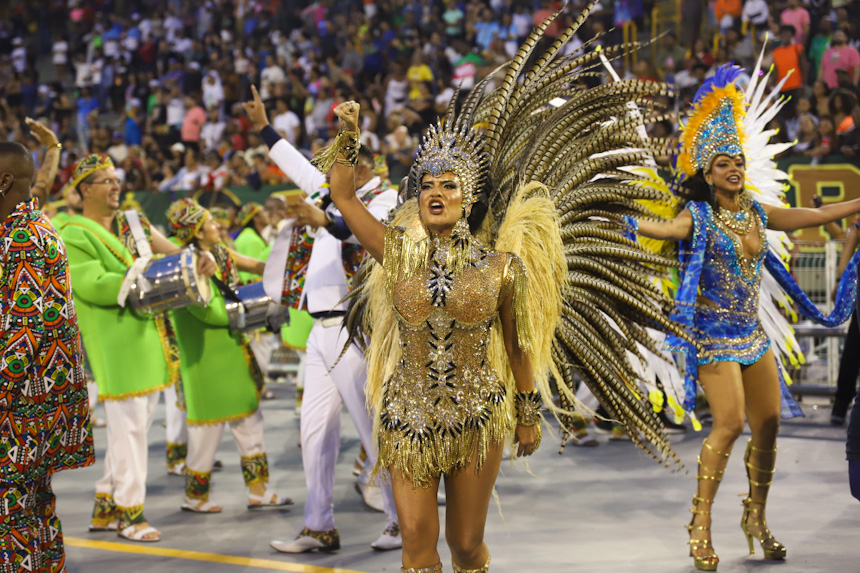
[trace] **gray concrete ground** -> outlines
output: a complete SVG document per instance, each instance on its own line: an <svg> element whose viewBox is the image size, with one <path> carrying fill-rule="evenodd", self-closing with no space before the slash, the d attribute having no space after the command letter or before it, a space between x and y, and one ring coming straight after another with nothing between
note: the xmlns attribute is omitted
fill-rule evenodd
<svg viewBox="0 0 860 573"><path fill-rule="evenodd" d="M264 403L271 476L274 487L297 502L289 511L248 511L236 450L228 431L218 453L225 469L214 477L213 500L225 506L219 515L198 515L180 511L184 479L166 474L164 459L164 434L159 415L151 432L150 465L146 517L163 532L163 541L152 545L121 541L113 534L87 532L94 482L101 473L105 430L95 430L98 460L94 467L59 474L54 481L62 520L70 572L132 571L136 572L226 572L280 570L314 573L343 572L399 572L399 551L379 553L368 547L385 526L384 515L366 509L355 490L351 468L359 447L357 436L345 414L335 502L336 519L344 548L334 554L281 555L269 548L269 540L291 538L301 527L305 490L298 439L298 421L292 410L294 395L291 385L275 385L276 399ZM685 525L694 488L696 455L705 434L691 432L673 439L688 471L672 474L626 443L607 442L604 435L598 448L568 447L563 456L557 456L558 438L548 434L528 468L522 463L504 464L496 486L502 508L491 506L486 533L495 572L661 573L694 571L687 553ZM860 573L860 503L849 496L844 448L845 430L828 426L829 406L805 403L807 418L783 423L777 471L768 510L769 526L788 548L789 559L782 564L762 561L760 548L750 557L740 527L740 495L747 490L742 458L745 436L736 446L714 509L714 542L721 559L720 572ZM163 554L168 549L202 552L205 561ZM439 545L446 571L450 571L450 556L443 540ZM161 551L160 555L122 552L114 549ZM217 555L246 558L229 564ZM109 549L92 547L105 540Z"/></svg>

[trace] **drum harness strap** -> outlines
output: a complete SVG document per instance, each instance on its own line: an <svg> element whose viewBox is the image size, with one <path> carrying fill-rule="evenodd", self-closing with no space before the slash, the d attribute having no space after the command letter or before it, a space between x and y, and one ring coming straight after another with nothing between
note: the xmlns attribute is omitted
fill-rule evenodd
<svg viewBox="0 0 860 573"><path fill-rule="evenodd" d="M149 290L150 286L143 273L147 266L153 255L150 244L145 235L137 211L133 210L124 211L131 232L136 244L138 256L127 272L120 289L117 300L120 306L124 307L132 285L136 282L139 283L141 293Z"/></svg>

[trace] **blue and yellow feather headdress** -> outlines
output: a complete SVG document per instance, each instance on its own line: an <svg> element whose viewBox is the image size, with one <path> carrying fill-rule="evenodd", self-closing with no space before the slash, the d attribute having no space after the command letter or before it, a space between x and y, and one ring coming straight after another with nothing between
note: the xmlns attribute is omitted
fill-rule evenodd
<svg viewBox="0 0 860 573"><path fill-rule="evenodd" d="M688 176L692 176L700 169L706 172L710 170L711 163L716 156L724 154L733 157L744 154L746 104L744 92L734 83L744 70L739 67L727 64L718 68L716 74L704 82L695 95L693 107L689 113L687 123L683 127L681 138L682 149L677 161L677 168Z"/></svg>

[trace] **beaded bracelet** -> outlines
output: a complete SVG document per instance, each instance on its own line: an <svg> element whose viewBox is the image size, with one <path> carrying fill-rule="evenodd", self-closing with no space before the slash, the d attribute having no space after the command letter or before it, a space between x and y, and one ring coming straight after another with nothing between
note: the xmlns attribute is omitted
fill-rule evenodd
<svg viewBox="0 0 860 573"><path fill-rule="evenodd" d="M514 396L517 421L520 425L527 426L533 426L539 424L541 419L540 415L541 401L541 397L540 392L536 389L529 391L517 391Z"/></svg>

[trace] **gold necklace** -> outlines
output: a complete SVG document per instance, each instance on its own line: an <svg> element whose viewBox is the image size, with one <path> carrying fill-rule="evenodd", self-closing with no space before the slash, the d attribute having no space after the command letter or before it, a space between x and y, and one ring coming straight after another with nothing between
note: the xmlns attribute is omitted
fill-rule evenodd
<svg viewBox="0 0 860 573"><path fill-rule="evenodd" d="M720 222L727 228L733 232L741 236L745 236L751 231L754 219L752 213L751 202L747 196L743 195L740 200L740 209L736 214L725 209L719 205L716 214Z"/></svg>

